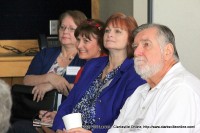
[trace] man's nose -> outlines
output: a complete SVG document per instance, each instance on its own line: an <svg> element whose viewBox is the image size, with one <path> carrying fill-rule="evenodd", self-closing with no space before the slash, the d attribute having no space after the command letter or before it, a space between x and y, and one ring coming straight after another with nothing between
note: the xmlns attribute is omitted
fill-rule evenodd
<svg viewBox="0 0 200 133"><path fill-rule="evenodd" d="M143 50L144 50L142 46L143 45L138 45L134 50L134 56L138 56L143 55Z"/></svg>

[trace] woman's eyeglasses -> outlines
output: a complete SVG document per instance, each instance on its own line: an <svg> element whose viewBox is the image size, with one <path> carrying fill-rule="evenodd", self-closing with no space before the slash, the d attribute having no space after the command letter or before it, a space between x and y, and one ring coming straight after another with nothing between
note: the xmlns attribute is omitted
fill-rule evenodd
<svg viewBox="0 0 200 133"><path fill-rule="evenodd" d="M60 28L58 28L62 31L65 31L66 29L70 32L74 32L76 29L72 27L60 26Z"/></svg>

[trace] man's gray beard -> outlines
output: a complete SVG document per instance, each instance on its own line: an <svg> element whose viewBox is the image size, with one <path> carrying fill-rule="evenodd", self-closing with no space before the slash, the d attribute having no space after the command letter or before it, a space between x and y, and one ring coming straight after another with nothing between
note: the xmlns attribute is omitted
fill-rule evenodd
<svg viewBox="0 0 200 133"><path fill-rule="evenodd" d="M151 65L151 66L147 64L148 65L146 65L141 69L139 68L136 62L135 63L134 67L137 74L141 76L141 78L145 79L146 80L158 72L162 69L164 64L161 62L160 62L157 64Z"/></svg>

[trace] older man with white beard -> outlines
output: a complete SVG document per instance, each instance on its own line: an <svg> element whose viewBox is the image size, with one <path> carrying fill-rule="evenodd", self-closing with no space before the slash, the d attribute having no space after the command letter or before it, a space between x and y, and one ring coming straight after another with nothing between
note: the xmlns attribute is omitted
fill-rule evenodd
<svg viewBox="0 0 200 133"><path fill-rule="evenodd" d="M200 133L200 80L197 78L183 67L179 60L179 57L175 45L175 39L173 34L171 30L167 27L163 25L155 24L145 24L140 26L134 31L133 35L134 41L133 45L134 49L134 57L135 64L134 66L136 71L141 77L147 81L147 83L138 87L136 91L128 98L125 104L121 110L119 117L115 121L112 127L108 132L111 133Z"/></svg>

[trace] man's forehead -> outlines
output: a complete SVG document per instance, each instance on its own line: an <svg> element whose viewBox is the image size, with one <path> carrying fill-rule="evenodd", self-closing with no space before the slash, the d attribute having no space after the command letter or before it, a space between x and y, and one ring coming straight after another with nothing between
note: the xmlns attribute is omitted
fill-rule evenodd
<svg viewBox="0 0 200 133"><path fill-rule="evenodd" d="M157 31L156 32L156 28L150 27L151 28L144 29L139 32L138 35L141 34L152 35L152 32L154 35Z"/></svg>
<svg viewBox="0 0 200 133"><path fill-rule="evenodd" d="M137 41L145 41L149 40L154 37L155 37L156 34L153 33L156 33L156 29L154 28L147 28L149 29L145 29L139 32L135 37L134 42Z"/></svg>

